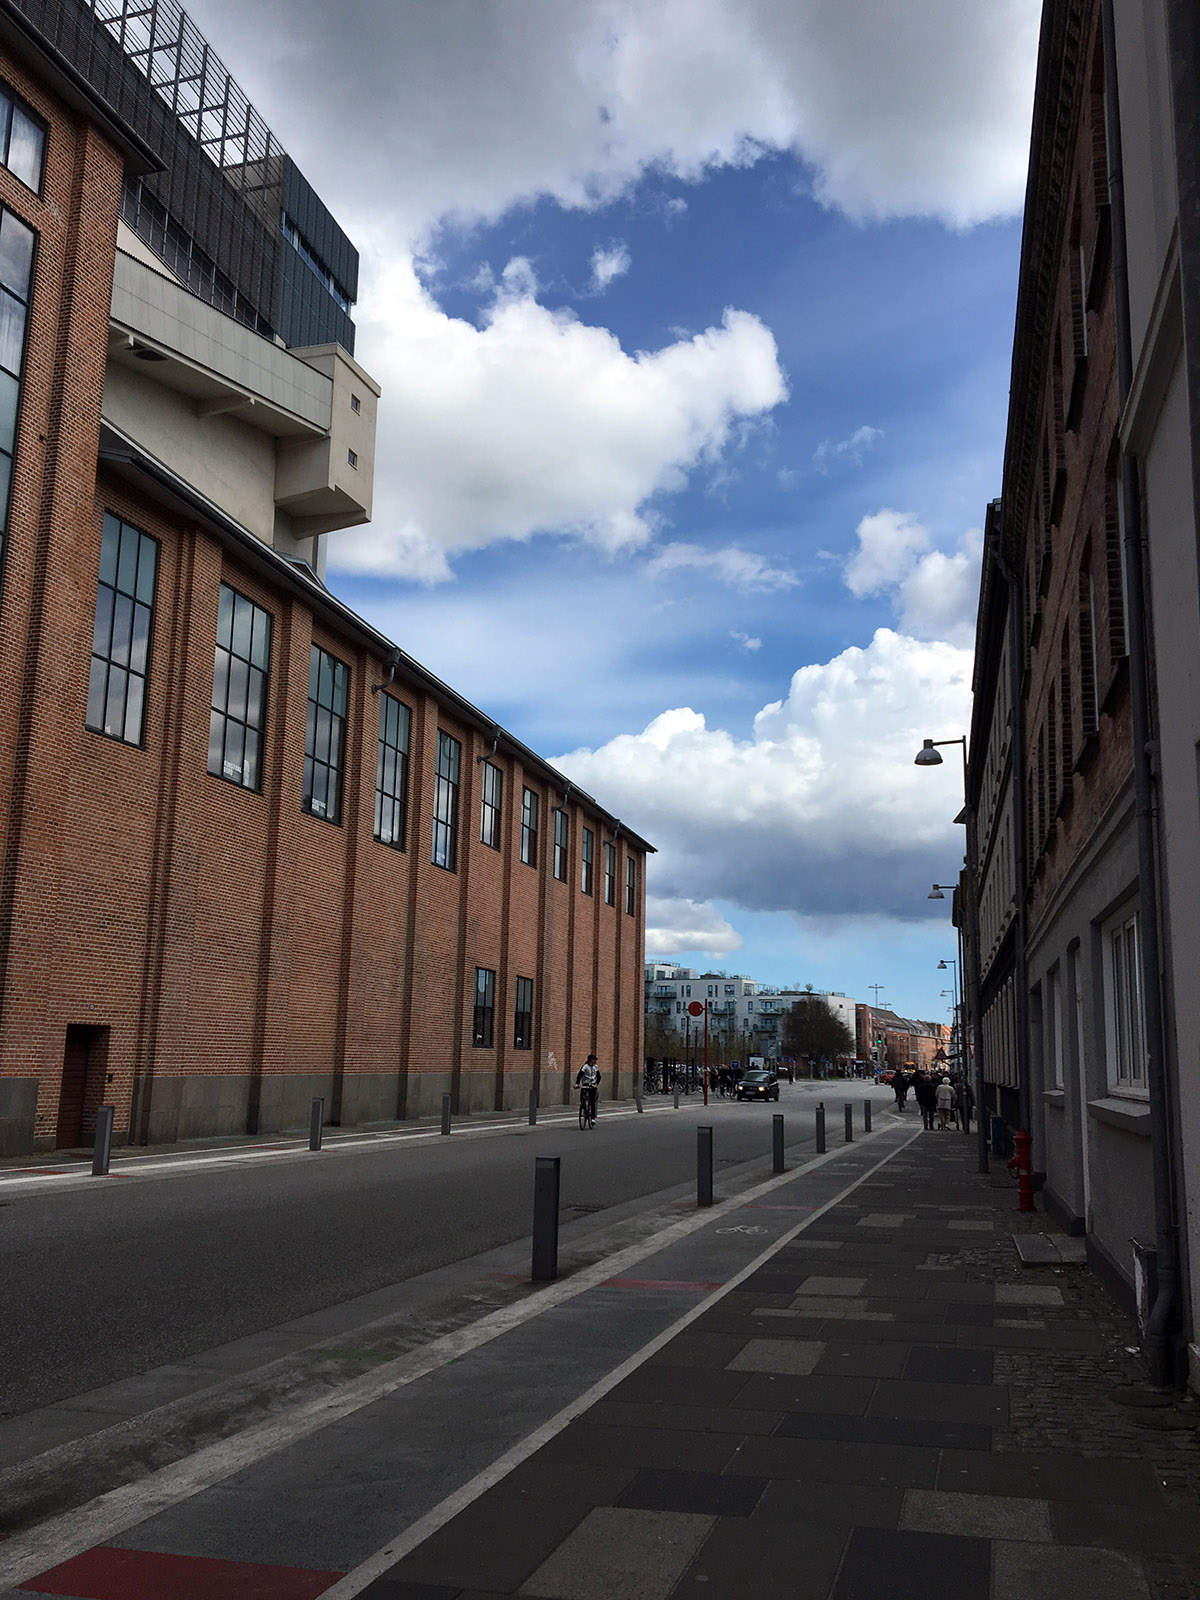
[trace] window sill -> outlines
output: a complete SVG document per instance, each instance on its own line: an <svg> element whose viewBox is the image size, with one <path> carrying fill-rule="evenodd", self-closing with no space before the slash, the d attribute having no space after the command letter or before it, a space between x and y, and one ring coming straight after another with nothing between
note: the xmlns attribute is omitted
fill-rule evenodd
<svg viewBox="0 0 1200 1600"><path fill-rule="evenodd" d="M1096 1120L1129 1132L1148 1138L1150 1134L1150 1109L1147 1102L1122 1096L1109 1096L1088 1102L1088 1114Z"/></svg>
<svg viewBox="0 0 1200 1600"><path fill-rule="evenodd" d="M1066 1095L1064 1089L1044 1090L1042 1097L1045 1104L1060 1109L1065 1109Z"/></svg>

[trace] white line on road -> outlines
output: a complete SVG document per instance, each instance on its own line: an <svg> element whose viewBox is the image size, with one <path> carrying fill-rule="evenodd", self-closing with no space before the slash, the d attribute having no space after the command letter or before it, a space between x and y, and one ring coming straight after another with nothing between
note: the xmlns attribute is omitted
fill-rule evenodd
<svg viewBox="0 0 1200 1600"><path fill-rule="evenodd" d="M132 1483L106 1492L84 1505L55 1517L0 1546L0 1586L15 1587L38 1574L199 1493L473 1351L539 1315L598 1286L607 1278L626 1275L630 1267L714 1221L713 1213L706 1210L672 1223L666 1229L531 1295L437 1339L316 1400L304 1403ZM760 1257L633 1360L643 1360L708 1305L739 1282L778 1247L813 1222L919 1134L915 1129L909 1140L853 1180L837 1197L797 1225ZM819 1156L783 1175L773 1176L731 1203L733 1210L839 1157L841 1150ZM366 1570L365 1564L329 1591L329 1600L357 1594L369 1579L348 1590L341 1587ZM386 1548L404 1553L411 1530ZM570 1408L556 1419L560 1428L577 1413ZM448 1500L413 1527L420 1528L448 1504ZM501 1477L512 1467L497 1464L488 1470Z"/></svg>

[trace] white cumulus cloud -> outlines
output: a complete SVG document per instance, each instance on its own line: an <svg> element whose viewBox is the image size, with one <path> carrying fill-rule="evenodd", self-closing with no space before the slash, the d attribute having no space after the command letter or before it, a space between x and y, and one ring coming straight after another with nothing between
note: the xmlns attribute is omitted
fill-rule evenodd
<svg viewBox="0 0 1200 1600"><path fill-rule="evenodd" d="M592 290L596 293L602 293L614 279L627 273L631 265L631 255L626 245L621 241L607 247L598 247L591 256Z"/></svg>
<svg viewBox="0 0 1200 1600"><path fill-rule="evenodd" d="M730 637L738 643L742 649L748 652L755 652L761 649L762 641L761 637L751 636L733 629L730 633Z"/></svg>
<svg viewBox="0 0 1200 1600"><path fill-rule="evenodd" d="M744 941L728 921L711 906L683 897L670 898L648 895L646 907L646 953L648 957L668 956L680 951L698 951L715 958L721 958L741 948Z"/></svg>
<svg viewBox="0 0 1200 1600"><path fill-rule="evenodd" d="M749 739L707 725L704 715L684 706L662 712L641 731L556 758L556 764L659 848L649 867L652 892L665 898L731 902L750 910L785 910L808 916L881 916L908 919L926 916L928 884L956 870L963 846L952 820L962 805L961 776L952 762L932 771L913 764L924 737L955 737L969 726L972 653L948 643L922 641L881 628L867 647L848 649L828 662L803 667L794 674L787 695L760 710Z"/></svg>
<svg viewBox="0 0 1200 1600"><path fill-rule="evenodd" d="M509 264L481 327L443 313L406 259L394 263L376 283L362 317L374 373L384 388L387 425L377 452L374 524L331 541L330 561L347 569L395 573L433 582L445 575L453 552L545 532L571 533L612 550L645 544L654 529L648 503L655 495L680 489L698 463L717 461L741 422L763 415L787 396L773 336L755 316L731 308L715 326L651 352L627 353L612 333L539 303L531 269L523 259Z"/></svg>
<svg viewBox="0 0 1200 1600"><path fill-rule="evenodd" d="M973 640L983 535L980 529L968 529L951 555L932 547L932 536L913 514L886 509L863 518L857 529L858 545L844 568L845 581L856 598L887 594L903 630L924 639L942 639L967 646Z"/></svg>

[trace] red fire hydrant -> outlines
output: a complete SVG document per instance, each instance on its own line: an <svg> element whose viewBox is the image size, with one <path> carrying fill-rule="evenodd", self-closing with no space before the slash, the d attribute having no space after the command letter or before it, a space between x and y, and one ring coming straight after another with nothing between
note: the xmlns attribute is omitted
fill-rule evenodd
<svg viewBox="0 0 1200 1600"><path fill-rule="evenodd" d="M1032 1136L1025 1130L1018 1130L1013 1136L1015 1151L1007 1163L1008 1169L1018 1172L1018 1212L1035 1212L1031 1159Z"/></svg>

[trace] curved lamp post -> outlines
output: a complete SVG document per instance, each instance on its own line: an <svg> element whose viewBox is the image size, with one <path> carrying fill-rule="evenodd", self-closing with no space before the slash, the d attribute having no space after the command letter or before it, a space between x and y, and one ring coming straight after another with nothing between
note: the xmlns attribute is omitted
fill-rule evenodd
<svg viewBox="0 0 1200 1600"><path fill-rule="evenodd" d="M925 738L913 764L924 767L940 766L943 762L939 747L959 744L962 753L964 806L956 820L965 823L967 831L965 858L965 934L964 990L967 1001L965 1009L970 1019L970 1037L974 1058L974 1078L978 1163L978 1171L988 1173L989 1165L984 1099L983 1058L980 1001L978 909L974 867L974 821L969 795L966 735L953 739L937 740ZM943 887L935 884L929 898L944 898Z"/></svg>

